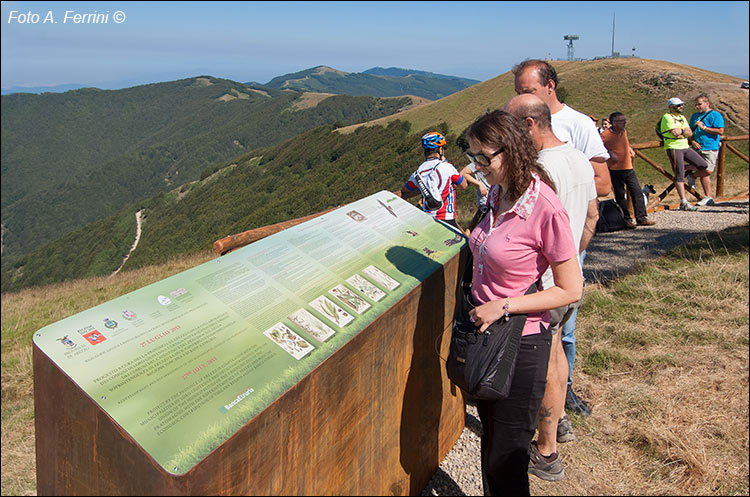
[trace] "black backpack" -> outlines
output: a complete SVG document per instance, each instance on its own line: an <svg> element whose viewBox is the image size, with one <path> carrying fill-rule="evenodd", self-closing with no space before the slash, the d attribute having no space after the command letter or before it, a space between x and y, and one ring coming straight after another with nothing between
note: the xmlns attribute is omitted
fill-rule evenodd
<svg viewBox="0 0 750 497"><path fill-rule="evenodd" d="M661 124L663 119L663 115L662 117L660 117L656 124L655 130L656 134L659 139L661 148L664 144L664 137L661 130Z"/></svg>
<svg viewBox="0 0 750 497"><path fill-rule="evenodd" d="M626 225L625 217L623 211L615 199L604 200L599 202L599 218L596 227L596 233L603 233L616 231L624 229Z"/></svg>

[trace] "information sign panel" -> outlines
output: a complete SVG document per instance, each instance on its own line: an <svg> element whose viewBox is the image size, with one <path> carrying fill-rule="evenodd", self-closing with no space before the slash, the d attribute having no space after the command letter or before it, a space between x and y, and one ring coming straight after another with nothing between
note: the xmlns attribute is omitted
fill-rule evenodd
<svg viewBox="0 0 750 497"><path fill-rule="evenodd" d="M168 473L184 474L406 294L461 250L466 243L463 235L391 193L381 192L259 241L201 265L42 328L34 336L34 344L115 421Z"/></svg>

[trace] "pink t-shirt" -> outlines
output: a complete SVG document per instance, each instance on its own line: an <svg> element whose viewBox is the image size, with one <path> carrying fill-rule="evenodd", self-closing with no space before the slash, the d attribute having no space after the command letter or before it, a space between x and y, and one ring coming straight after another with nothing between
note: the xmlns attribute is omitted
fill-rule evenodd
<svg viewBox="0 0 750 497"><path fill-rule="evenodd" d="M549 261L563 262L577 255L568 215L553 190L534 175L529 187L510 210L497 216L489 212L471 234L469 242L474 258L472 295L476 304L480 305L490 301L523 295L532 284L539 279L549 265ZM540 333L540 323L549 326L549 312L529 313L522 335ZM491 207L498 205L499 186L494 185L487 196ZM491 222L496 222L495 227L490 231Z"/></svg>

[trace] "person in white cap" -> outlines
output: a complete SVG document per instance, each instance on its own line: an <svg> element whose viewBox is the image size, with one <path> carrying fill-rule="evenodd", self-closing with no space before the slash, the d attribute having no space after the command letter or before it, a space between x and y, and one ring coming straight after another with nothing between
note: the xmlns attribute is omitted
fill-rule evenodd
<svg viewBox="0 0 750 497"><path fill-rule="evenodd" d="M669 159L675 174L674 179L675 188L680 199L680 210L689 211L696 211L697 207L690 205L685 197L685 176L686 168L693 172L694 177L700 178L705 191L710 191L710 183L706 184L709 174L707 162L693 149L689 145L688 140L693 134L687 119L683 114L684 102L678 97L669 98L667 103L669 111L662 116L659 129L664 142L663 147Z"/></svg>

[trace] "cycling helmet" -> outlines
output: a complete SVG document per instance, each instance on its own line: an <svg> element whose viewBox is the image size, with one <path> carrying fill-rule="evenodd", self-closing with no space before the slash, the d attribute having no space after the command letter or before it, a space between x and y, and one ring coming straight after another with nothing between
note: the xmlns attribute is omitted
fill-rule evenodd
<svg viewBox="0 0 750 497"><path fill-rule="evenodd" d="M429 150L436 149L440 147L445 146L447 142L444 137L440 133L434 132L427 132L422 138L422 147Z"/></svg>

